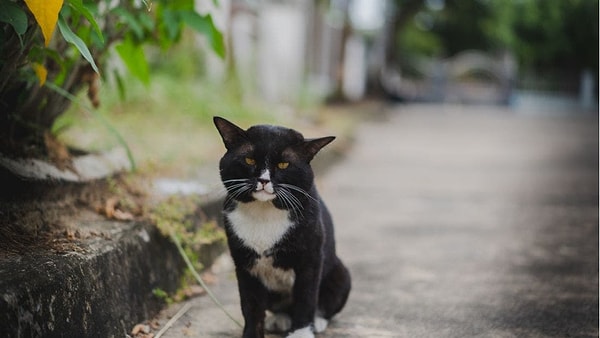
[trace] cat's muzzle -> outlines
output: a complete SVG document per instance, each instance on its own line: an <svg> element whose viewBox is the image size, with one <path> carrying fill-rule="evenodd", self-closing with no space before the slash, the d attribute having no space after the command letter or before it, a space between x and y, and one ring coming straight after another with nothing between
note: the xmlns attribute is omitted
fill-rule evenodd
<svg viewBox="0 0 600 338"><path fill-rule="evenodd" d="M276 197L272 182L270 180L258 179L255 191L251 194L254 198L260 201L269 201L275 199Z"/></svg>

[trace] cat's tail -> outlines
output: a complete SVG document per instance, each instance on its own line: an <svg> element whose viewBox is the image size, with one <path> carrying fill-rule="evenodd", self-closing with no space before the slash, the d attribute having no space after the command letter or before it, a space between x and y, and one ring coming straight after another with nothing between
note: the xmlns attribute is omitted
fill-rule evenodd
<svg viewBox="0 0 600 338"><path fill-rule="evenodd" d="M336 314L342 310L346 303L351 289L351 279L349 271L336 256L336 261L332 268L322 277L319 293L319 314L325 319L329 320Z"/></svg>

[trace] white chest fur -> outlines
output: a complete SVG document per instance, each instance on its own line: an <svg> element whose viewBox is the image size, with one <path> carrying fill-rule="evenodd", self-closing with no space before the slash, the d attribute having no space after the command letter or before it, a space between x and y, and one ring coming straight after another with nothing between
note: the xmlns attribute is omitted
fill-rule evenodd
<svg viewBox="0 0 600 338"><path fill-rule="evenodd" d="M286 293L290 293L295 281L295 272L291 269L286 270L274 267L273 264L273 258L269 257L261 256L261 258L257 259L254 265L250 271L251 274L259 278L262 282L269 290Z"/></svg>
<svg viewBox="0 0 600 338"><path fill-rule="evenodd" d="M273 267L273 261L272 257L264 257L264 252L270 249L285 236L292 223L289 219L289 212L275 208L270 202L255 201L250 203L239 203L234 211L225 214L231 224L236 235L243 241L244 245L252 249L261 256L254 264L250 271L250 273L259 278L266 287L271 290L281 292L290 292L295 280L295 274L293 270L285 270Z"/></svg>
<svg viewBox="0 0 600 338"><path fill-rule="evenodd" d="M273 247L285 234L292 225L292 223L289 219L289 212L285 210L277 209L269 202L254 201L249 203L239 203L234 211L227 213L226 216L231 224L236 235L242 240L245 245L260 254Z"/></svg>

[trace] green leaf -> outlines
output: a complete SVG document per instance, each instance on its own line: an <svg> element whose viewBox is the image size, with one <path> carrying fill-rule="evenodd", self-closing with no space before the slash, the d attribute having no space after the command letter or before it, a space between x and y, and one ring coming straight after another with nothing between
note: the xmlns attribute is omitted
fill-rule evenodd
<svg viewBox="0 0 600 338"><path fill-rule="evenodd" d="M194 0L171 0L169 1L165 1L165 6L174 11L192 11L194 8Z"/></svg>
<svg viewBox="0 0 600 338"><path fill-rule="evenodd" d="M99 74L99 71L88 48L82 39L77 36L69 27L62 15L59 16L58 24L59 30L64 39L68 42L74 45L85 59L90 63L95 72Z"/></svg>
<svg viewBox="0 0 600 338"><path fill-rule="evenodd" d="M85 17L92 26L92 27L98 35L102 43L104 42L104 38L102 32L99 27L99 26L90 10L83 4L82 0L69 0L68 2L71 7L77 12Z"/></svg>
<svg viewBox="0 0 600 338"><path fill-rule="evenodd" d="M182 18L178 16L178 12L165 8L162 13L162 21L165 30L167 34L167 39L171 41L175 41L177 40L181 30L181 20Z"/></svg>
<svg viewBox="0 0 600 338"><path fill-rule="evenodd" d="M126 94L125 85L123 79L120 74L116 69L114 72L114 76L117 86L119 97L122 100L120 101L125 101L126 99Z"/></svg>
<svg viewBox="0 0 600 338"><path fill-rule="evenodd" d="M139 40L143 40L144 36L144 31L142 25L138 21L134 15L125 9L121 7L117 7L112 11L116 14L123 20L127 26L127 30L131 30Z"/></svg>
<svg viewBox="0 0 600 338"><path fill-rule="evenodd" d="M120 44L115 47L118 53L132 75L133 75L146 85L149 85L150 80L149 73L149 69L142 46L135 44L131 38L127 38Z"/></svg>
<svg viewBox="0 0 600 338"><path fill-rule="evenodd" d="M4 22L10 24L18 35L22 35L26 32L27 28L27 16L25 12L19 7L13 3L9 1L0 1L0 22Z"/></svg>
<svg viewBox="0 0 600 338"><path fill-rule="evenodd" d="M215 26L211 16L207 15L201 16L197 12L193 11L185 11L180 13L182 20L188 25L195 30L205 35L208 40L210 45L213 50L219 57L224 58L225 56L225 46L223 36L221 32Z"/></svg>
<svg viewBox="0 0 600 338"><path fill-rule="evenodd" d="M140 24L143 28L144 29L148 31L153 31L155 26L154 20L151 16L146 13L140 13L138 17L138 20Z"/></svg>

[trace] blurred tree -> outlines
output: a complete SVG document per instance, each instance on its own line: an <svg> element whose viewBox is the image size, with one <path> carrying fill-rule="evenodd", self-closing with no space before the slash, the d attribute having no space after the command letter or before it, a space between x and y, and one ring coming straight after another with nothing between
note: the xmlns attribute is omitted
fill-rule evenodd
<svg viewBox="0 0 600 338"><path fill-rule="evenodd" d="M432 33L437 35L442 45L442 51L445 56L451 56L468 49L489 50L493 47L493 40L483 28L484 22L489 21L490 17L494 16L493 9L489 2L485 2L477 0L470 1L452 0L446 0L444 8L438 11L430 10L432 16L430 26Z"/></svg>
<svg viewBox="0 0 600 338"><path fill-rule="evenodd" d="M388 1L386 13L386 21L383 27L383 39L381 40L383 45L383 58L379 60L377 70L370 72L367 82L367 91L369 95L378 96L384 96L397 98L396 94L389 88L385 85L386 81L385 77L390 76L390 72L396 73L402 66L402 62L408 58L410 50L414 50L418 53L423 51L429 47L424 47L431 42L427 41L431 36L419 30L415 30L412 25L414 17L425 5L425 0L393 0ZM419 47L413 49L412 43L419 45Z"/></svg>
<svg viewBox="0 0 600 338"><path fill-rule="evenodd" d="M385 51L385 65L395 67L401 58L401 53L404 48L403 48L401 40L403 32L407 31L407 26L410 26L414 21L415 14L421 10L424 6L425 2L424 0L394 0L393 3L392 14L390 18L390 22L387 34L388 36ZM421 42L420 37L412 41L417 43ZM411 28L408 28L409 34ZM401 45L399 49L399 44Z"/></svg>
<svg viewBox="0 0 600 338"><path fill-rule="evenodd" d="M599 4L598 0L547 1L540 0L529 0L515 3L513 8L514 18L513 26L515 38L512 46L522 66L540 72L559 68L565 70L578 72L588 67L598 73L598 22Z"/></svg>
<svg viewBox="0 0 600 338"><path fill-rule="evenodd" d="M476 49L492 53L507 50L516 55L521 71L541 73L569 72L577 76L584 69L590 69L598 74L598 26L599 0L572 0L558 1L536 0L507 1L503 0L395 0L396 9L391 19L395 44L387 46L386 61L388 65L401 64L415 57L432 56L449 57L468 49Z"/></svg>

